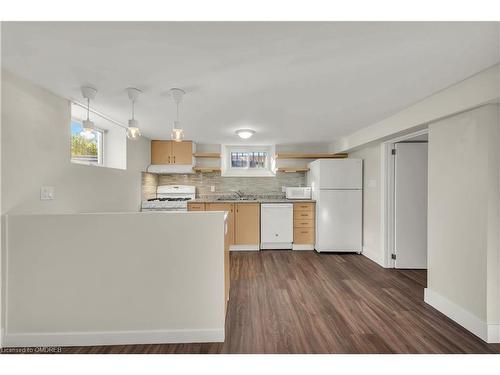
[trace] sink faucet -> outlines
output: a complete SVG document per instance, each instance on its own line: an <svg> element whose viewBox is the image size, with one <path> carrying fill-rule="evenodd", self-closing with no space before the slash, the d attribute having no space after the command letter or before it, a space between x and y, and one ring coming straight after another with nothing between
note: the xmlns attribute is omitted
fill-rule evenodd
<svg viewBox="0 0 500 375"><path fill-rule="evenodd" d="M235 192L238 197L240 198L244 197L245 194L240 190L236 190Z"/></svg>

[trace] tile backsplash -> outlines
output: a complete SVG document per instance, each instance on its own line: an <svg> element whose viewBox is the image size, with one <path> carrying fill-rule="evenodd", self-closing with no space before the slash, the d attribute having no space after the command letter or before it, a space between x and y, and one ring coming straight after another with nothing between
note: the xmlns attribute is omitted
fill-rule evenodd
<svg viewBox="0 0 500 375"><path fill-rule="evenodd" d="M304 172L300 173L280 173L279 171L275 177L222 177L219 172L213 173L179 174L168 174L160 175L144 172L142 174L142 196L143 200L149 199L155 197L156 186L161 185L195 185L197 197L205 198L212 196L234 194L235 191L239 190L246 194L259 195L283 196L282 190L282 186L306 186L306 175ZM210 191L212 186L215 187L215 192Z"/></svg>

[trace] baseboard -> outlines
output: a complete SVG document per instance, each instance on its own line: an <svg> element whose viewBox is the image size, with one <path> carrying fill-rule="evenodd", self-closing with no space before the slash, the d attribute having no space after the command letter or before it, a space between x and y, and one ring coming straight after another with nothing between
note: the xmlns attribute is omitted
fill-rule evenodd
<svg viewBox="0 0 500 375"><path fill-rule="evenodd" d="M247 245L230 245L230 251L259 251L260 249L260 248L259 244L249 244Z"/></svg>
<svg viewBox="0 0 500 375"><path fill-rule="evenodd" d="M293 244L292 247L293 250L303 251L310 250L314 250L314 244Z"/></svg>
<svg viewBox="0 0 500 375"><path fill-rule="evenodd" d="M6 347L45 346L86 346L109 345L144 344L193 343L216 342L224 342L224 329L207 329L203 330L170 330L136 331L96 332L32 333L6 334L4 343Z"/></svg>
<svg viewBox="0 0 500 375"><path fill-rule="evenodd" d="M487 342L490 343L500 343L500 324L488 324L488 328L487 330L488 334L488 338Z"/></svg>
<svg viewBox="0 0 500 375"><path fill-rule="evenodd" d="M269 249L267 250L276 249L281 249L285 250L288 249L292 249L292 243L288 242L289 243L285 242L286 243L261 243L260 245L260 249Z"/></svg>
<svg viewBox="0 0 500 375"><path fill-rule="evenodd" d="M424 301L463 327L486 342L491 343L489 336L489 329L488 324L470 312L434 291L428 288L424 288ZM490 330L494 331L493 326Z"/></svg>
<svg viewBox="0 0 500 375"><path fill-rule="evenodd" d="M383 254L380 254L380 252L371 249L367 247L363 246L363 249L361 254L363 255L374 262L383 267L386 268L383 257Z"/></svg>

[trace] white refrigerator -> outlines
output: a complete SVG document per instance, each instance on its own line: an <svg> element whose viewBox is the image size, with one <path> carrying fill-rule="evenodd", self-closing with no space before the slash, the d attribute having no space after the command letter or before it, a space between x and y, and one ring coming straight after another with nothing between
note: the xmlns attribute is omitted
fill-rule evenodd
<svg viewBox="0 0 500 375"><path fill-rule="evenodd" d="M309 164L309 171L307 175L308 186L312 187L312 196L316 201L316 232L315 249L319 252L362 252L362 200L363 170L361 159L319 159Z"/></svg>

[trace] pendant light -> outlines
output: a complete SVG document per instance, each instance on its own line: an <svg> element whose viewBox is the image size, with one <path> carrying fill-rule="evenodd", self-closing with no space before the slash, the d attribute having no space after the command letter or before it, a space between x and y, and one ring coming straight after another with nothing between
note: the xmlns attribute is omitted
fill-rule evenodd
<svg viewBox="0 0 500 375"><path fill-rule="evenodd" d="M172 88L170 91L173 98L176 104L176 121L173 122L173 125L171 135L172 140L177 142L181 142L184 137L184 133L181 125L179 119L179 105L183 98L185 91L181 89L177 88Z"/></svg>
<svg viewBox="0 0 500 375"><path fill-rule="evenodd" d="M128 127L126 133L128 139L133 140L138 140L141 135L140 131L138 126L139 124L137 120L135 120L135 103L142 91L136 88L131 88L127 89L129 99L132 103L132 118L128 122Z"/></svg>
<svg viewBox="0 0 500 375"><path fill-rule="evenodd" d="M93 138L94 134L93 132L95 128L95 124L90 120L90 100L94 100L97 93L97 90L91 87L86 86L81 88L82 94L85 99L87 99L87 118L82 123L83 130L82 135L87 138Z"/></svg>

